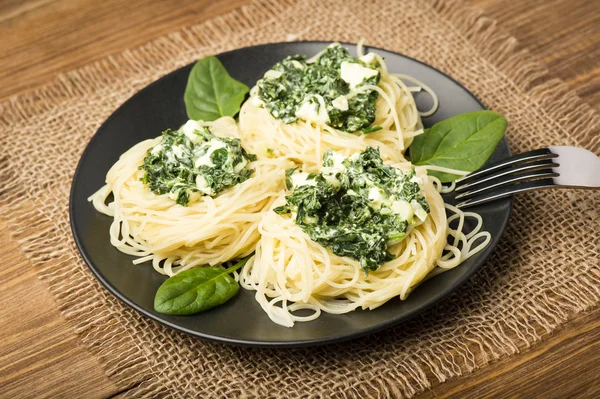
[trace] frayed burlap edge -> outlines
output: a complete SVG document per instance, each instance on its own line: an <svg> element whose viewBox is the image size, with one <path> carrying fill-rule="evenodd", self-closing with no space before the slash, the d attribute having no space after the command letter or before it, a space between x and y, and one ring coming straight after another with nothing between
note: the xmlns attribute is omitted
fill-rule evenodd
<svg viewBox="0 0 600 399"><path fill-rule="evenodd" d="M56 226L36 209L24 206L25 190L7 165L8 152L4 151L0 161L0 216L7 219L12 238L18 242L23 252L36 268L37 276L47 284L63 316L68 320L86 348L97 358L109 378L123 392L146 383L150 385L154 395L160 393L160 387L151 383L155 376L150 368L143 350L132 342L129 331L111 319L111 312L97 299L108 294L101 288L92 296L89 291L89 276L77 271L78 276L73 276L72 259L62 253L40 252L40 248L60 247L60 237L53 234ZM6 102L0 103L0 149L5 147L5 135L11 134L10 127L25 123L32 118L49 111L59 111L58 106L64 99L74 96L85 96L92 92L101 91L109 84L141 71L155 76L155 65L182 51L192 51L197 47L206 47L231 37L231 32L242 32L276 17L293 4L294 0L254 0L250 4L213 18L205 22L162 37L134 49L125 51L90 64L79 69L58 75L54 81L31 92L9 98ZM100 345L107 336L111 336L111 345Z"/></svg>
<svg viewBox="0 0 600 399"><path fill-rule="evenodd" d="M549 118L560 121L560 128L567 134L572 136L582 145L593 152L598 153L600 149L600 135L593 135L600 125L600 116L595 109L581 99L564 81L550 76L547 67L525 49L519 49L518 41L498 27L496 21L484 16L482 10L475 7L466 6L462 0L431 0L433 7L440 15L450 20L457 29L479 50L481 55L494 65L513 81L522 91L526 93L544 109Z"/></svg>
<svg viewBox="0 0 600 399"><path fill-rule="evenodd" d="M51 234L55 227L51 221L39 216L37 209L30 209L23 203L24 189L5 166L7 159L5 154L0 160L0 214L8 219L12 234L35 266L39 277L47 283L63 314L71 323L85 345L100 361L108 376L123 391L147 381L146 394L156 394L161 390L155 378L143 351L136 347L125 328L112 322L109 313L98 300L98 296L107 295L104 291L91 295L87 292L90 276L66 279L72 259L62 253L40 252L38 248L51 248L58 238ZM11 126L17 126L42 113L54 110L63 99L102 90L108 84L127 76L133 72L145 71L150 75L154 74L154 65L172 54L199 46L205 46L231 36L231 31L240 32L251 29L268 19L275 18L295 3L293 1L259 0L224 15L156 40L133 50L129 50L69 73L59 75L52 83L27 94L11 98L0 106L0 145L4 141L2 135L8 134ZM592 134L600 123L600 118L594 109L580 100L562 81L549 77L547 69L525 50L519 50L517 41L500 30L494 21L482 15L480 11L455 0L431 2L434 9L451 23L493 64L544 110L551 119L557 121L557 128L566 132L582 145L597 153L600 149L600 137ZM561 302L549 297L542 305L544 315L532 310L532 317L548 333L575 314L596 305L598 293L597 282L583 278L567 286L560 294ZM522 348L542 339L543 335L514 326L515 339L482 336L474 345L482 349L477 357L469 350L464 353L467 372L509 353L517 353ZM453 373L444 371L448 366L443 359L426 357L417 362L409 380L405 380L407 395L413 395L431 385L425 370L431 370L440 382ZM98 344L107 335L112 336L113 344L106 348ZM394 392L398 389L391 385L383 388ZM586 297L580 292L595 293ZM465 373L460 369L458 375Z"/></svg>

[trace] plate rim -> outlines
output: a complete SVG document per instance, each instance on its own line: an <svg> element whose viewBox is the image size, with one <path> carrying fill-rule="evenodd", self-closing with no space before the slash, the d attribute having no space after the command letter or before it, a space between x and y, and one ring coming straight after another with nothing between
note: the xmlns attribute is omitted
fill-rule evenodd
<svg viewBox="0 0 600 399"><path fill-rule="evenodd" d="M114 296L128 306L149 319L162 325L195 337L218 343L222 343L245 347L266 348L295 348L321 346L347 341L382 331L409 320L420 314L425 312L435 305L441 300L455 292L478 271L482 268L503 236L505 235L514 206L514 194L504 199L508 201L508 211L505 215L500 232L487 255L467 271L456 281L452 287L438 293L422 306L398 317L391 318L382 323L347 334L315 339L283 341L263 341L233 338L208 334L187 328L159 317L146 310L123 294L107 280L91 261L83 249L81 241L75 225L74 216L74 206L75 184L79 177L83 160L99 136L105 125L129 103L133 101L144 92L168 77L194 64L195 60L164 75L143 87L122 103L105 119L89 140L79 158L71 183L69 194L69 222L73 238L80 255L96 279ZM461 88L484 109L488 109L480 99L462 84L444 72L433 66L407 55L391 50L365 44L364 48L388 52L413 61L425 67L432 69L457 85ZM356 47L357 44L340 41L308 40L286 41L272 42L236 48L222 53L212 54L217 57L231 54L241 50L279 45L300 44L325 44L338 43L342 45ZM512 152L505 135L501 140L505 143L510 157Z"/></svg>

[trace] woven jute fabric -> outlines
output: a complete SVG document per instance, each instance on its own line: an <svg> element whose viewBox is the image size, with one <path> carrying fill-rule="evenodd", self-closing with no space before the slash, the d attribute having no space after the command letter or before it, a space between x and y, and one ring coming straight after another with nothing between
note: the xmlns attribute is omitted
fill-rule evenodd
<svg viewBox="0 0 600 399"><path fill-rule="evenodd" d="M308 349L250 349L207 342L165 328L129 309L102 288L81 260L70 232L68 214L69 188L76 164L85 146L104 119L131 95L166 73L206 55L260 43L299 40L321 40L355 42L364 37L370 44L414 57L436 67L462 83L492 109L502 112L511 124L506 136L514 153L553 144L583 146L598 154L600 150L599 118L593 109L581 102L563 83L547 76L546 70L489 19L458 1L320 0L281 1L257 0L222 17L209 20L59 77L44 87L0 104L0 213L8 220L14 235L88 350L97 357L108 375L128 397L324 397L410 397L427 389L433 383L466 374L494 360L517 352L542 339L575 314L597 305L600 299L599 191L560 191L523 194L517 198L507 233L480 272L442 303L418 317L389 330L350 342Z"/></svg>

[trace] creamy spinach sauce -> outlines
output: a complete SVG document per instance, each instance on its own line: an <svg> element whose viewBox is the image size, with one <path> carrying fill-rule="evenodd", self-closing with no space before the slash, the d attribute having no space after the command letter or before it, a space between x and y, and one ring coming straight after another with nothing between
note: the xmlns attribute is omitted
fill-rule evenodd
<svg viewBox="0 0 600 399"><path fill-rule="evenodd" d="M169 129L163 132L160 143L149 149L143 163L140 167L145 173L142 180L153 193L160 194L168 194L176 203L184 206L203 195L215 196L224 190L248 179L254 171L246 167L250 162L257 159L255 155L247 153L242 147L239 139L218 137L212 134L209 128L195 121L190 120L179 130L173 130Z"/></svg>
<svg viewBox="0 0 600 399"><path fill-rule="evenodd" d="M268 109L272 116L281 120L287 124L295 122L300 118L305 120L323 123L340 130L348 132L355 132L361 130L365 133L381 129L377 126L369 126L375 121L375 104L379 93L373 90L359 90L362 85L377 85L380 78L377 63L370 54L361 59L351 56L346 49L336 43L326 48L314 62L309 62L304 55L289 56L272 67L257 84L257 93L258 103Z"/></svg>
<svg viewBox="0 0 600 399"><path fill-rule="evenodd" d="M431 209L423 194L414 170L404 173L398 169L384 164L377 149L369 147L364 152L345 158L330 150L323 156L321 173L305 173L295 169L288 170L286 174L286 187L294 192L286 198L286 204L273 210L279 214L292 214L296 223L313 240L328 248L337 256L347 256L359 261L365 273L376 270L382 264L395 258L386 248L404 239L411 228L423 222Z"/></svg>

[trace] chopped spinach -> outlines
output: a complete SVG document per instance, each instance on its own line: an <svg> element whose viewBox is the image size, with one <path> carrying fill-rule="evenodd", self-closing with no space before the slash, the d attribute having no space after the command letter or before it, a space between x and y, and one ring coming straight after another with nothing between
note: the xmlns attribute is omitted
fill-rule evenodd
<svg viewBox="0 0 600 399"><path fill-rule="evenodd" d="M369 127L361 130L361 133L366 134L378 131L383 129L382 126L378 125L374 125L374 126Z"/></svg>
<svg viewBox="0 0 600 399"><path fill-rule="evenodd" d="M145 171L142 181L156 194L167 194L179 204L186 206L191 199L203 195L214 196L228 188L244 181L250 177L253 171L247 168L248 163L256 159L255 155L247 153L242 147L239 139L224 138L213 135L208 127L194 121L190 121L179 130L173 130L169 129L163 132L160 143L149 149L143 163L139 168Z"/></svg>
<svg viewBox="0 0 600 399"><path fill-rule="evenodd" d="M344 158L330 150L324 155L321 172L308 174L295 169L288 170L286 174L286 185L289 190L293 190L292 194L286 197L286 204L273 210L279 214L292 214L296 223L313 240L328 248L337 256L347 256L359 261L365 273L376 270L383 263L394 259L394 255L387 250L388 246L404 238L411 228L425 220L430 210L428 202L422 194L414 169L405 173L396 168L384 164L377 149L369 147L365 151L348 158Z"/></svg>
<svg viewBox="0 0 600 399"><path fill-rule="evenodd" d="M297 121L299 117L309 120L320 120L337 129L348 132L355 132L369 127L375 121L375 104L379 94L373 90L354 90L359 87L367 84L376 85L381 77L376 64L370 64L350 55L347 50L337 43L326 48L314 62L307 62L306 57L302 55L290 56L273 66L257 84L258 90L257 96L273 117L277 118L288 124Z"/></svg>

